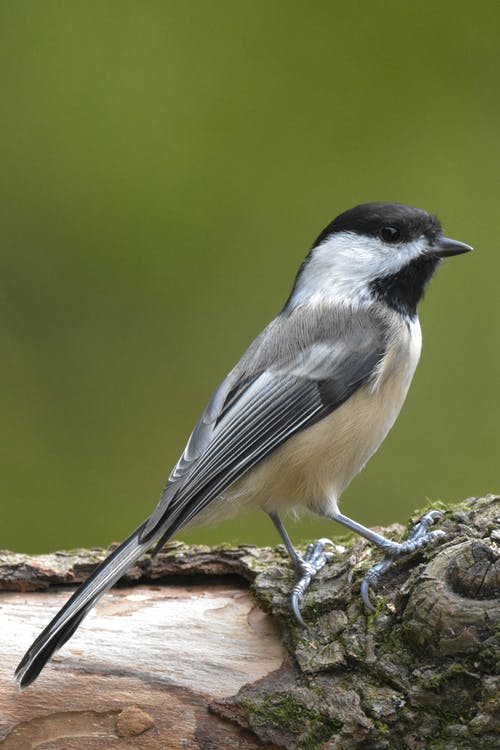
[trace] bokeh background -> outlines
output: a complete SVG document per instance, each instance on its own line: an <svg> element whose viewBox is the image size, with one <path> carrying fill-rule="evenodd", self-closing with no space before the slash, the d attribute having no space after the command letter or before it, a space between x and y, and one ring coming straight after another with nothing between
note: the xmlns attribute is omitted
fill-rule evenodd
<svg viewBox="0 0 500 750"><path fill-rule="evenodd" d="M499 189L500 185L499 3L486 0L470 8L450 1L436 3L296 1L76 2L24 1L0 4L0 249L1 547L30 552L108 543L122 538L148 514L198 415L216 385L285 300L299 264L318 232L340 211L367 200L394 200L420 206L440 215L448 235L475 245L477 252L445 263L421 307L424 354L403 412L384 446L343 496L343 510L368 525L402 521L428 498L448 501L500 489L498 461L500 357L498 277L500 273ZM277 543L277 536L265 516L256 516L183 535L189 541ZM295 540L337 532L335 524L309 519L289 524Z"/></svg>

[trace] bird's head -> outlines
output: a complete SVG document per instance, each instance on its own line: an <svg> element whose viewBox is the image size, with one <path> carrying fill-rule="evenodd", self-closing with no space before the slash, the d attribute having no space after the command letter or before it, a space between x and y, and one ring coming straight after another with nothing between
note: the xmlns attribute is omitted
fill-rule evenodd
<svg viewBox="0 0 500 750"><path fill-rule="evenodd" d="M426 285L442 258L471 251L470 245L443 237L441 225L436 217L420 209L394 203L369 203L357 206L339 215L321 232L299 271L288 305L293 307L299 304L321 302L345 303L354 306L380 300L410 318L416 314L417 305L422 296Z"/></svg>

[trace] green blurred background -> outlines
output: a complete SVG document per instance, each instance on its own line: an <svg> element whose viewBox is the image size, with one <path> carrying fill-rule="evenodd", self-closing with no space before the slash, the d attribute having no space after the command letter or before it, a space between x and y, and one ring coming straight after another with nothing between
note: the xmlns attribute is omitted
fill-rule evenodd
<svg viewBox="0 0 500 750"><path fill-rule="evenodd" d="M417 205L439 214L448 235L475 245L478 252L449 261L439 272L421 309L424 353L403 413L381 450L343 496L343 510L368 525L402 521L428 498L448 501L499 489L498 452L500 337L498 321L500 128L498 2L481 2L466 12L456 2L251 2L52 2L3 2L0 7L0 204L1 468L1 547L32 552L121 540L152 509L167 476L211 391L285 300L299 264L316 235L339 211L368 200L393 200ZM190 541L278 543L268 519L256 516L183 535ZM295 540L338 532L334 524L311 519L289 523Z"/></svg>

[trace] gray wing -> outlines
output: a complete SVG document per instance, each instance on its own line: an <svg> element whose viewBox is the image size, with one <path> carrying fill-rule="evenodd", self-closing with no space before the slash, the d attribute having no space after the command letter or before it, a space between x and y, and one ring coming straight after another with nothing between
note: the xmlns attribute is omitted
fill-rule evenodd
<svg viewBox="0 0 500 750"><path fill-rule="evenodd" d="M337 408L374 375L385 350L384 325L373 315L357 316L355 326L347 316L344 320L310 321L299 315L279 318L270 325L248 350L235 368L219 386L197 424L179 461L172 472L157 507L141 532L141 542L161 534L160 545L245 473L296 433L322 419Z"/></svg>
<svg viewBox="0 0 500 750"><path fill-rule="evenodd" d="M181 457L170 474L167 486L180 480L188 473L194 463L201 455L209 444L214 428L228 400L229 394L238 384L238 373L233 369L217 388L191 434L183 453Z"/></svg>

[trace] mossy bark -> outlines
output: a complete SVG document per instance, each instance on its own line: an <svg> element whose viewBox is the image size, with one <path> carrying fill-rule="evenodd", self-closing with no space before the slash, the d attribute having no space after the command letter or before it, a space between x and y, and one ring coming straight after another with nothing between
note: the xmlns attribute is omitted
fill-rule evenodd
<svg viewBox="0 0 500 750"><path fill-rule="evenodd" d="M290 615L289 594L295 578L283 549L189 547L174 542L155 558L145 556L126 576L125 584L173 581L195 576L208 590L211 576L238 575L251 583L251 592L263 609L278 618L288 655L280 668L241 688L235 696L213 699L209 706L212 717L235 723L235 731L250 730L255 738L269 748L340 750L490 750L500 747L498 735L500 645L498 635L500 622L498 545L500 540L500 497L473 498L444 510L439 526L447 535L444 541L400 561L385 573L376 598L377 612L367 615L359 596L359 586L365 572L381 555L362 539L353 539L338 548L333 558L314 581L301 608L308 627L303 630ZM83 580L106 552L99 550L30 557L8 553L0 555L0 589L14 591L35 591ZM395 526L385 530L388 535L399 539L406 530Z"/></svg>
<svg viewBox="0 0 500 750"><path fill-rule="evenodd" d="M491 496L481 499L473 498L445 511L439 526L448 534L443 543L398 562L385 574L375 614L366 615L358 593L363 572L375 561L378 553L360 539L352 542L321 573L302 606L308 626L304 631L290 617L287 603L292 576L281 564L268 568L257 577L253 587L261 606L283 618L284 638L290 654L289 662L278 672L263 679L258 685L245 686L236 697L219 702L213 709L253 730L261 739L285 748L361 750L490 750L500 747L499 735L500 601L500 570L498 553L500 510L499 497Z"/></svg>

